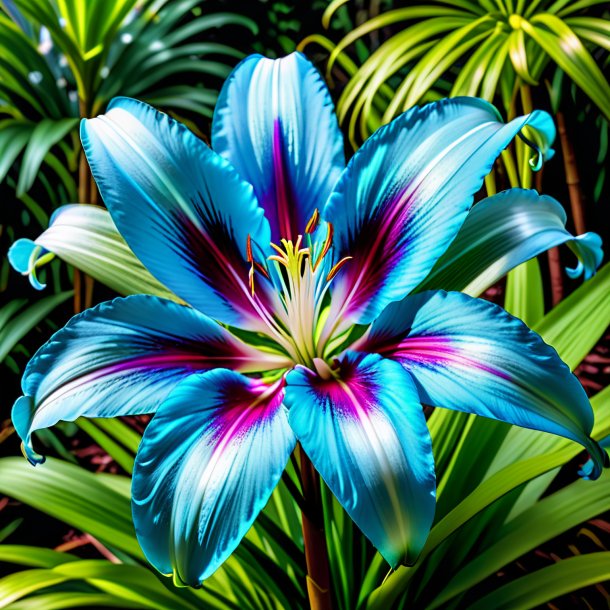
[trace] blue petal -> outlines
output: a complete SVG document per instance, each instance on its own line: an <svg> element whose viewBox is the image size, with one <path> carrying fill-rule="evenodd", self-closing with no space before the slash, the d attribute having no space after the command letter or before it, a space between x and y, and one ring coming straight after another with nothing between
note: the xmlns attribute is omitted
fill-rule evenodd
<svg viewBox="0 0 610 610"><path fill-rule="evenodd" d="M366 355L348 351L342 363L337 378L323 379L303 367L299 367L288 374L285 403L289 409L289 421L303 448L326 483L358 526L393 568L402 562L413 563L424 545L433 519L435 507L435 476L431 443L422 408L413 382L408 374L396 363L373 354Z"/></svg>
<svg viewBox="0 0 610 610"><path fill-rule="evenodd" d="M224 323L256 329L260 326L248 282L249 267L245 260L248 234L256 242L267 245L270 238L269 227L249 185L242 181L232 167L181 124L145 104L126 98L116 98L110 105L107 114L81 123L81 136L87 157L103 198L119 231L135 254L159 281L188 303Z"/></svg>
<svg viewBox="0 0 610 610"><path fill-rule="evenodd" d="M422 281L455 237L465 219L473 199L498 155L525 126L539 124L543 114L534 113L503 124L495 108L485 101L474 98L452 98L410 110L376 132L352 158L334 190L322 215L335 225L335 261L347 256L353 257L335 281L330 323L341 317L346 325L350 322L370 323L390 301L401 299ZM542 141L545 134L537 134Z"/></svg>
<svg viewBox="0 0 610 610"><path fill-rule="evenodd" d="M282 404L283 392L280 382L271 387L228 370L218 369L203 374L193 375L177 386L160 408L146 430L136 458L132 487L132 510L138 539L149 561L163 574L173 574L176 582L196 586L211 575L232 553L266 503L279 480L296 442Z"/></svg>
<svg viewBox="0 0 610 610"><path fill-rule="evenodd" d="M43 290L47 285L42 283L37 279L36 269L38 261L44 256L50 252L29 239L24 238L18 240L13 243L8 252L8 260L15 270L23 275L27 275L32 286L37 290Z"/></svg>
<svg viewBox="0 0 610 610"><path fill-rule="evenodd" d="M588 233L575 237L565 229L566 215L562 206L553 198L539 194L535 191L514 188L485 199L475 205L470 212L455 239L417 290L433 289L458 290L476 296L495 283L509 271L520 264L555 246L565 243L574 251L579 260L577 268L566 272L572 277L583 272L586 280L595 273L603 258L600 238L594 233Z"/></svg>
<svg viewBox="0 0 610 610"><path fill-rule="evenodd" d="M568 245L577 257L578 261L576 267L572 268L566 268L566 273L571 279L575 279L579 277L584 273L584 279L586 280L593 276L603 259L602 239L599 235L593 232L588 232L574 238L573 241L569 241Z"/></svg>
<svg viewBox="0 0 610 610"><path fill-rule="evenodd" d="M345 165L343 141L329 93L323 80L314 66L301 53L294 53L284 58L274 61L255 54L241 62L224 84L216 107L212 131L213 148L232 163L244 179L251 183L271 225L272 239L277 243L280 238L295 239L304 229L315 208L324 204Z"/></svg>
<svg viewBox="0 0 610 610"><path fill-rule="evenodd" d="M260 370L265 367L266 356L240 342L217 324L191 308L151 296L137 295L101 304L74 317L43 346L28 363L22 381L23 396L15 403L12 413L14 425L23 441L28 459L33 463L41 461L32 449L31 436L32 431L51 426L61 420L71 421L81 416L103 417L154 412L169 392L180 380L196 371L222 366L230 366L244 370ZM279 366L271 361L268 368Z"/></svg>
<svg viewBox="0 0 610 610"><path fill-rule="evenodd" d="M591 458L584 463L580 469L578 474L583 478L587 480L591 479L596 471L596 462ZM605 450L610 449L610 436L607 436L598 441L598 443L601 448Z"/></svg>
<svg viewBox="0 0 610 610"><path fill-rule="evenodd" d="M582 386L553 348L546 344L521 321L511 316L499 306L455 292L430 291L408 297L400 302L391 304L373 324L368 336L358 348L375 351L402 364L415 380L422 402L430 405L463 411L566 437L583 445L595 460L594 478L599 475L606 458L604 453L590 437L593 424L593 411Z"/></svg>

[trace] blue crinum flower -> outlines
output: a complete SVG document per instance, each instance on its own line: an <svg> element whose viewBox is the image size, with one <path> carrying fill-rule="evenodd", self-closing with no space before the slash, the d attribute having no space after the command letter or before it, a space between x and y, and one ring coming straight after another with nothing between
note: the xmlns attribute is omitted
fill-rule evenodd
<svg viewBox="0 0 610 610"><path fill-rule="evenodd" d="M80 415L102 417L155 412L137 453L132 488L133 517L139 542L153 566L192 586L211 575L233 551L268 500L298 442L350 516L392 566L415 561L426 540L435 510L435 476L431 442L421 404L464 411L567 437L583 445L592 457L591 477L598 475L605 455L590 437L594 416L582 387L551 347L500 307L456 292L415 290L454 239L496 157L525 126L541 161L555 132L547 114L536 112L504 124L493 106L476 98L455 98L412 109L375 133L344 168L344 147L329 94L317 71L300 53L274 61L256 55L243 60L226 82L216 108L211 149L180 123L144 104L127 98L114 99L105 115L83 122L81 134L85 152L105 203L125 241L154 277L179 297L178 302L144 294L115 299L77 315L31 358L23 379L24 395L14 405L13 420L31 462L41 461L31 445L31 432ZM589 237L575 248L588 274L594 272L601 256L597 242ZM504 205L524 198L532 206L541 196L517 189L500 195ZM32 248L24 244L13 252L13 263L27 270Z"/></svg>

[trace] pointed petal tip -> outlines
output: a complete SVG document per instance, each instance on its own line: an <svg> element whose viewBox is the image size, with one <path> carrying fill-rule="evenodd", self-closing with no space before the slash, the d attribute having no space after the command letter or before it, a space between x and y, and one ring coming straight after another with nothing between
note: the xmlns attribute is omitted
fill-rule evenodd
<svg viewBox="0 0 610 610"><path fill-rule="evenodd" d="M46 284L39 282L36 271L39 260L41 265L45 262L40 260L50 252L32 240L27 238L23 238L15 241L8 250L7 257L10 264L15 270L23 275L27 275L31 285L35 289L40 291L46 288Z"/></svg>
<svg viewBox="0 0 610 610"><path fill-rule="evenodd" d="M590 480L594 481L600 477L604 469L610 467L610 457L605 449L610 447L610 435L597 442L591 439L590 444L587 448L590 458L581 467L578 471L578 475L585 480Z"/></svg>

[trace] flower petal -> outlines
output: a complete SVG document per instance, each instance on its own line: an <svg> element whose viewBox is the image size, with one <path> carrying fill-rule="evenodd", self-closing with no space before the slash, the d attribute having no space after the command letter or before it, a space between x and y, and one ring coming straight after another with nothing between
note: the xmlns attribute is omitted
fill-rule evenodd
<svg viewBox="0 0 610 610"><path fill-rule="evenodd" d="M509 271L520 264L555 246L565 243L573 250L578 259L577 268L566 270L572 278L584 273L584 278L589 279L595 272L602 260L601 238L595 233L588 233L575 237L565 229L566 215L562 206L551 197L539 194L535 191L514 188L485 199L475 205L468 215L455 239L417 290L437 289L455 290L476 296L495 283Z"/></svg>
<svg viewBox="0 0 610 610"><path fill-rule="evenodd" d="M422 281L455 237L464 220L478 190L497 156L525 126L551 137L555 132L550 118L546 113L536 112L503 125L495 108L485 101L474 98L452 98L410 110L376 132L353 157L336 186L322 215L335 226L335 261L347 256L353 257L335 281L333 296L334 307L329 319L331 324L341 317L345 326L351 322L370 323L389 302L403 298ZM548 156L548 143L545 139L543 149Z"/></svg>
<svg viewBox="0 0 610 610"><path fill-rule="evenodd" d="M289 421L303 448L326 483L358 526L394 569L401 562L414 563L425 542L433 519L435 506L435 476L430 437L416 389L409 375L396 363L373 354L366 355L348 351L342 363L338 378L322 379L301 366L288 374L285 403L289 409Z"/></svg>
<svg viewBox="0 0 610 610"><path fill-rule="evenodd" d="M36 270L55 255L89 275L122 295L146 293L177 301L176 296L155 279L135 256L117 230L107 210L98 206L87 204L71 204L60 207L53 213L48 228L34 241L27 239L18 239L11 247L8 254L9 261L14 268L24 275L28 275L31 283L37 290L46 287L37 281Z"/></svg>
<svg viewBox="0 0 610 610"><path fill-rule="evenodd" d="M280 238L294 239L303 231L315 208L324 204L345 165L343 138L338 126L333 104L325 83L315 67L301 53L295 53L274 61L255 54L242 61L225 82L215 110L212 132L213 148L232 163L244 179L251 183L271 225L272 239L278 243Z"/></svg>
<svg viewBox="0 0 610 610"><path fill-rule="evenodd" d="M12 416L15 427L23 441L28 459L33 463L42 461L33 451L30 438L33 431L51 426L61 420L71 421L81 416L103 417L154 412L169 392L180 380L196 371L222 366L229 366L243 370L260 370L282 366L284 359L261 353L239 341L223 328L194 309L151 296L137 295L104 303L75 316L42 347L28 363L22 381L23 396L14 404Z"/></svg>
<svg viewBox="0 0 610 610"><path fill-rule="evenodd" d="M156 278L186 302L224 323L252 328L260 327L248 282L248 265L245 261L247 237L265 246L269 241L269 227L249 185L242 181L232 167L181 124L143 103L126 98L115 98L104 116L82 122L81 136L87 157L103 198L119 231L135 254Z"/></svg>
<svg viewBox="0 0 610 610"><path fill-rule="evenodd" d="M593 424L593 412L584 390L577 379L553 349L523 323L498 306L457 292L428 291L389 305L373 324L367 337L357 347L376 352L400 362L413 377L422 400L425 404L473 413L528 428L560 435L580 443L590 452L596 463L595 475L599 475L604 459L603 452L590 437Z"/></svg>
<svg viewBox="0 0 610 610"><path fill-rule="evenodd" d="M132 487L132 510L138 539L149 561L164 574L173 573L176 582L196 586L211 575L232 553L266 503L279 480L295 444L282 401L283 393L281 380L272 387L229 370L219 369L202 374L193 375L177 386L160 408L146 430L136 458Z"/></svg>

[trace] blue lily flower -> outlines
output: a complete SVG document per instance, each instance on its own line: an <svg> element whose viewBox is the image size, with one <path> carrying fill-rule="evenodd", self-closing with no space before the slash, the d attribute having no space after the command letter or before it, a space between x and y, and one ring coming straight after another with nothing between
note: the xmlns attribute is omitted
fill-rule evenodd
<svg viewBox="0 0 610 610"><path fill-rule="evenodd" d="M131 249L156 280L178 296L175 302L146 294L119 298L77 315L31 358L23 377L23 392L13 408L13 421L32 464L43 460L32 448L31 433L65 419L156 413L145 431L136 459L132 487L133 516L138 540L151 563L163 573L195 587L212 574L237 546L275 489L297 441L353 520L392 566L415 561L426 540L434 516L436 487L432 449L422 404L464 411L567 437L583 445L591 456L590 477L598 476L606 455L590 437L594 416L583 388L551 346L500 307L461 293L416 290L453 241L496 157L526 125L538 144L534 166L550 155L554 129L549 116L539 111L504 124L494 106L475 98L446 99L405 113L375 133L345 166L343 142L328 92L317 70L299 53L274 61L258 56L247 57L232 73L221 92L214 118L211 149L179 123L143 103L125 98L114 99L105 115L82 122L81 139L94 176L113 221ZM577 245L587 274L594 273L601 254L597 240L590 238ZM35 266L34 244L13 251L13 263L23 271ZM517 190L502 194L502 202L526 200L534 206L537 193ZM539 210L558 205L546 197Z"/></svg>

